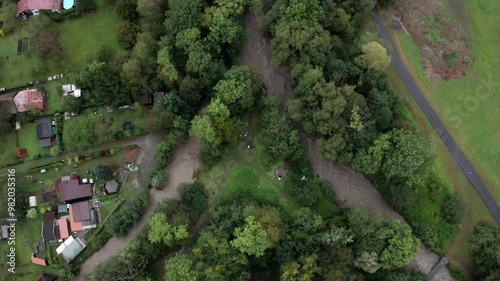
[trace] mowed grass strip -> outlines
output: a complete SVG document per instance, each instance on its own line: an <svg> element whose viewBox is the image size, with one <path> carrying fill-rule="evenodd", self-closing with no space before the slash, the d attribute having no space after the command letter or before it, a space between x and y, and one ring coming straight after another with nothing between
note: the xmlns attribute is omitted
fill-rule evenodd
<svg viewBox="0 0 500 281"><path fill-rule="evenodd" d="M466 1L473 53L475 58L465 77L449 81L442 81L439 87L432 85L426 78L421 63L422 54L409 36L403 33L399 33L394 38L398 49L414 77L419 79L419 86L461 148L480 174L495 198L500 201L500 156L500 126L498 122L500 118L500 86L496 68L500 65L500 56L497 49L500 44L500 39L495 11L500 10L500 1L488 0L490 1Z"/></svg>

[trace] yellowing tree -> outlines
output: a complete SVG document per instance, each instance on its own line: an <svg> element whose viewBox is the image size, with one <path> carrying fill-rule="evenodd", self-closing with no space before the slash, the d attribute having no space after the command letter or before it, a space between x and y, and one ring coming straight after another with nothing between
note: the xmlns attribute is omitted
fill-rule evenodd
<svg viewBox="0 0 500 281"><path fill-rule="evenodd" d="M390 56L387 51L382 45L375 41L372 41L362 46L362 50L363 54L359 56L355 59L356 63L357 63L361 66L378 70L383 70L390 64L391 60Z"/></svg>

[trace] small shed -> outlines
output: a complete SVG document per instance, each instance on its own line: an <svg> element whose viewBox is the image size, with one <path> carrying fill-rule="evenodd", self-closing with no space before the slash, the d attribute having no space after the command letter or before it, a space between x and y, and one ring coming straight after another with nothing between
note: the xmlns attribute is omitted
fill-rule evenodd
<svg viewBox="0 0 500 281"><path fill-rule="evenodd" d="M29 205L30 209L32 207L37 207L38 205L38 201L36 196L30 196L29 199Z"/></svg>
<svg viewBox="0 0 500 281"><path fill-rule="evenodd" d="M21 124L19 121L16 121L15 124L15 129L18 131L22 129Z"/></svg>
<svg viewBox="0 0 500 281"><path fill-rule="evenodd" d="M113 179L106 182L105 189L108 194L112 194L117 192L118 188L118 183L117 181Z"/></svg>
<svg viewBox="0 0 500 281"><path fill-rule="evenodd" d="M32 256L31 258L31 262L34 264L42 266L47 266L47 264L46 260Z"/></svg>
<svg viewBox="0 0 500 281"><path fill-rule="evenodd" d="M28 151L26 148L17 148L16 150L17 158L21 158L29 156Z"/></svg>
<svg viewBox="0 0 500 281"><path fill-rule="evenodd" d="M68 213L68 209L67 204L62 204L64 205L59 205L58 208L58 214L61 214Z"/></svg>

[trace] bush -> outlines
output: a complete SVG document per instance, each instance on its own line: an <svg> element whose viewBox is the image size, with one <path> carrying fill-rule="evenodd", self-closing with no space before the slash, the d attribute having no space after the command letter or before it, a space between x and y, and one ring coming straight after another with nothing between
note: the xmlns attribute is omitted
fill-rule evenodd
<svg viewBox="0 0 500 281"><path fill-rule="evenodd" d="M111 179L112 175L112 169L108 166L101 165L94 167L93 172L93 173L98 179L107 180Z"/></svg>
<svg viewBox="0 0 500 281"><path fill-rule="evenodd" d="M160 170L152 176L151 183L151 187L156 188L154 189L160 190L164 189L168 183L168 178L164 171L165 170Z"/></svg>
<svg viewBox="0 0 500 281"><path fill-rule="evenodd" d="M131 50L135 45L137 37L138 30L134 24L130 22L124 22L118 26L117 32L117 36L119 44L123 47L128 50Z"/></svg>
<svg viewBox="0 0 500 281"><path fill-rule="evenodd" d="M97 8L96 0L78 0L78 2L75 10L79 13L83 13L83 14L92 12L96 10Z"/></svg>
<svg viewBox="0 0 500 281"><path fill-rule="evenodd" d="M150 198L149 196L149 192L144 192L134 201L127 207L122 208L109 217L108 223L106 225L106 231L110 234L118 237L125 236L130 228L141 218L145 211L149 203Z"/></svg>
<svg viewBox="0 0 500 281"><path fill-rule="evenodd" d="M464 213L464 204L462 200L455 195L451 195L446 196L442 206L442 210L443 217L446 222L450 224L455 225L459 224Z"/></svg>
<svg viewBox="0 0 500 281"><path fill-rule="evenodd" d="M180 205L179 207L180 211L189 214L191 221L195 221L208 206L208 196L205 189L204 185L200 183L194 183L192 184L182 184L178 189L180 196Z"/></svg>
<svg viewBox="0 0 500 281"><path fill-rule="evenodd" d="M137 9L137 5L136 1L132 0L118 0L116 4L116 9L119 16L124 20L133 22L134 21L138 18L138 14L136 10Z"/></svg>

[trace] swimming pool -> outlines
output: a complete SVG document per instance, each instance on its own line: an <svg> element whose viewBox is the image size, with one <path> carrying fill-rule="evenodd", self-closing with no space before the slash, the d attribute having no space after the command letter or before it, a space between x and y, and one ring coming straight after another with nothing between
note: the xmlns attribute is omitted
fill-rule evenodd
<svg viewBox="0 0 500 281"><path fill-rule="evenodd" d="M67 10L72 8L74 5L74 0L63 0L63 8Z"/></svg>

